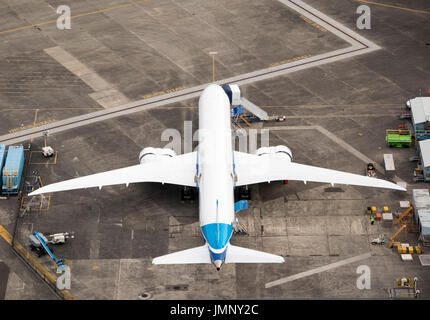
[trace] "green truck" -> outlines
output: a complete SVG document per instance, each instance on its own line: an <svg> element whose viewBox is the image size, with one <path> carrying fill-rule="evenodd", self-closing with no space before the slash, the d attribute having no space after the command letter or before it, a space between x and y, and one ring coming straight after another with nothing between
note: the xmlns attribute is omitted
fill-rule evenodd
<svg viewBox="0 0 430 320"><path fill-rule="evenodd" d="M386 132L386 138L387 146L390 147L396 147L400 148L405 147L410 147L412 143L412 138L411 131L409 130L401 130L403 129L397 130L387 129Z"/></svg>

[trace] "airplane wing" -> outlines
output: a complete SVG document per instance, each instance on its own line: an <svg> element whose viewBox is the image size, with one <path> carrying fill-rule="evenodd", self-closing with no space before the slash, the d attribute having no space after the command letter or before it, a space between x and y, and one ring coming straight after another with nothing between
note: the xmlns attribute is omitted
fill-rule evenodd
<svg viewBox="0 0 430 320"><path fill-rule="evenodd" d="M36 190L28 195L31 196L46 193L87 188L96 187L102 188L103 186L136 183L141 182L154 182L165 183L188 186L196 186L194 179L196 172L196 163L197 153L194 152L181 155L170 158L162 158L158 159L153 162L146 163L109 171L86 176L51 184Z"/></svg>
<svg viewBox="0 0 430 320"><path fill-rule="evenodd" d="M281 180L295 180L307 182L307 181L324 183L352 185L391 189L405 191L407 190L394 183L380 179L329 169L289 162L272 155L260 156L234 151L235 170L237 177L236 186L248 185L253 184Z"/></svg>

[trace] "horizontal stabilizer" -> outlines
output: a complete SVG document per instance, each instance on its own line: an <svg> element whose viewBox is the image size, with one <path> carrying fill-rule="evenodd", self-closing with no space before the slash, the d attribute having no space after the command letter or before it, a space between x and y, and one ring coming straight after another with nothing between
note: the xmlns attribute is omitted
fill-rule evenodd
<svg viewBox="0 0 430 320"><path fill-rule="evenodd" d="M272 254L241 247L229 245L227 249L226 258L225 263L283 263L285 258Z"/></svg>
<svg viewBox="0 0 430 320"><path fill-rule="evenodd" d="M211 260L209 252L209 249L207 245L202 246L193 248L173 253L158 257L153 259L152 263L155 264L210 264Z"/></svg>

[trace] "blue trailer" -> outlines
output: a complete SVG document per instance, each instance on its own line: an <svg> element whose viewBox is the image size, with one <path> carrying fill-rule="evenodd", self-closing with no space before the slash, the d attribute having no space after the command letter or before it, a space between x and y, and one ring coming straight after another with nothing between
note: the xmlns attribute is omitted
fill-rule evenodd
<svg viewBox="0 0 430 320"><path fill-rule="evenodd" d="M6 146L4 145L0 145L0 172L2 172L3 167L5 163L6 155ZM0 188L2 184L2 179L0 179Z"/></svg>
<svg viewBox="0 0 430 320"><path fill-rule="evenodd" d="M7 155L4 167L2 171L2 195L18 194L24 163L24 150L23 146L10 146L8 149Z"/></svg>

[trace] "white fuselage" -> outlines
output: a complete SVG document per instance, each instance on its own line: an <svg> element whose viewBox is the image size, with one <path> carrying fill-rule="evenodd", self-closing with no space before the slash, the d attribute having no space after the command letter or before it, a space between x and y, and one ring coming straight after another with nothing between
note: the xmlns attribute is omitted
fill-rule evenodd
<svg viewBox="0 0 430 320"><path fill-rule="evenodd" d="M231 227L234 220L234 184L232 138L231 131L230 106L229 98L221 87L217 85L210 85L203 92L199 100L199 144L198 148L199 180L198 184L199 190L199 214L200 224L202 228L203 234L210 247L212 252L221 252L225 250L232 233ZM213 241L218 242L219 246L215 248L211 241L210 237L214 237ZM207 225L212 225L211 229L205 231ZM216 234L208 235L209 232Z"/></svg>

